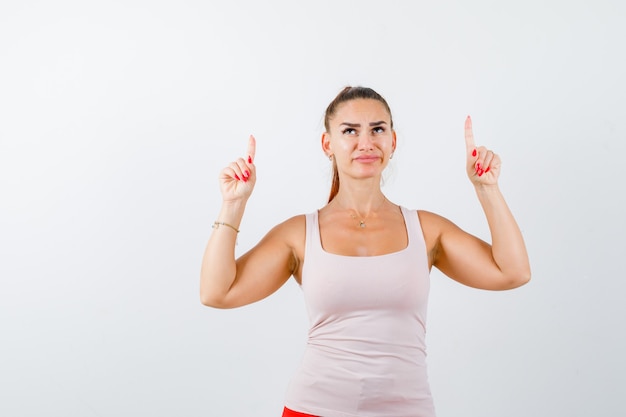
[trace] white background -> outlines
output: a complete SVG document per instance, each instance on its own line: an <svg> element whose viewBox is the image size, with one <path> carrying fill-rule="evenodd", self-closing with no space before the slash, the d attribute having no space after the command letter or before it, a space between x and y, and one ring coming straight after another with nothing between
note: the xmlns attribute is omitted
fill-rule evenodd
<svg viewBox="0 0 626 417"><path fill-rule="evenodd" d="M319 146L324 108L344 85L370 85L389 100L400 142L383 188L393 202L442 214L477 236L490 239L483 216L464 170L463 121L471 113L477 140L503 157L502 189L525 235L534 274L529 285L507 293L467 289L433 270L428 336L431 385L439 417L622 416L626 383L624 277L626 114L626 8L623 1L293 1L127 1L2 1L0 15L0 416L120 417L131 416L280 416L285 388L303 352L307 323L301 292L292 280L266 300L237 310L221 311L201 306L198 293L200 259L221 203L216 174L231 160L244 154L249 133L258 137L258 182L241 227L237 252L248 250L275 224L291 216L312 211L324 205L330 182L330 167Z"/></svg>

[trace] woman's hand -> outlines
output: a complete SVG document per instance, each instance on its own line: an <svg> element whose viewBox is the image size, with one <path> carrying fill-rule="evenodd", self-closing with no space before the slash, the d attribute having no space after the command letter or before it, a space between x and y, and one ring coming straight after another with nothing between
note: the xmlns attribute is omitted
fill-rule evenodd
<svg viewBox="0 0 626 417"><path fill-rule="evenodd" d="M245 158L240 158L232 162L220 172L219 176L220 188L224 202L246 201L250 196L254 187L256 179L256 170L253 162L255 157L256 143L254 136L250 135L248 143L247 154Z"/></svg>
<svg viewBox="0 0 626 417"><path fill-rule="evenodd" d="M466 161L467 159L466 167L467 173L469 178L475 186L480 185L492 185L496 184L500 173L501 161L499 156L490 150L482 146L477 148L474 141L472 126L472 122L470 116L467 116L465 123Z"/></svg>

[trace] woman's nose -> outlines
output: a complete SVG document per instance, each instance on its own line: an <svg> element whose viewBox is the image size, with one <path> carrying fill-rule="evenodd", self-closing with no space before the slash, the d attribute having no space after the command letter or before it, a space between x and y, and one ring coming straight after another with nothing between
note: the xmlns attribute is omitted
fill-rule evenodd
<svg viewBox="0 0 626 417"><path fill-rule="evenodd" d="M359 139L358 146L359 150L363 151L365 150L369 150L373 149L373 139L369 133L364 133L360 135L359 134Z"/></svg>

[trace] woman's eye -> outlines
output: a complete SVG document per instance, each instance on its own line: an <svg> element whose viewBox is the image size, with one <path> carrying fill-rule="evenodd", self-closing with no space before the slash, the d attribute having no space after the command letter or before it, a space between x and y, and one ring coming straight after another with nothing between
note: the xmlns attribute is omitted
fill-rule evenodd
<svg viewBox="0 0 626 417"><path fill-rule="evenodd" d="M382 127L375 127L373 130L374 133L384 133L385 131L386 130Z"/></svg>
<svg viewBox="0 0 626 417"><path fill-rule="evenodd" d="M356 130L352 128L346 128L341 132L344 134L351 134L349 135L356 133Z"/></svg>

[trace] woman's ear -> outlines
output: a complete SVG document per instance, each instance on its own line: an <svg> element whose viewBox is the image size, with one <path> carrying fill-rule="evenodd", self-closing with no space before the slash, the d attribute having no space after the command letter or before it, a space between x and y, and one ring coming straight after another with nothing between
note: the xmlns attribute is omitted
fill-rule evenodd
<svg viewBox="0 0 626 417"><path fill-rule="evenodd" d="M330 136L328 132L324 132L321 137L321 142L322 148L324 152L327 157L331 156L333 154L330 142Z"/></svg>
<svg viewBox="0 0 626 417"><path fill-rule="evenodd" d="M396 140L397 142L396 131L394 130L392 130L392 153L395 152L396 148Z"/></svg>

